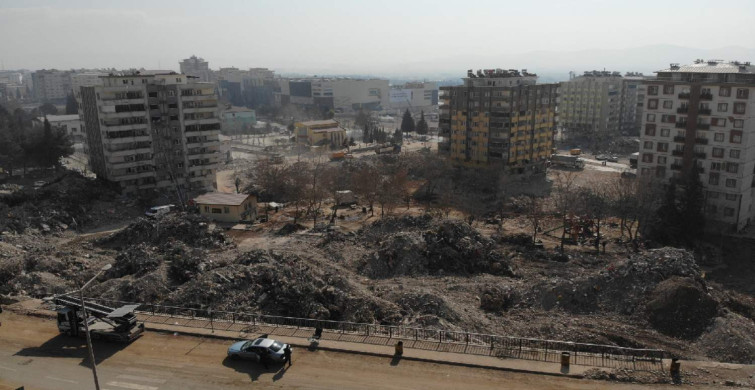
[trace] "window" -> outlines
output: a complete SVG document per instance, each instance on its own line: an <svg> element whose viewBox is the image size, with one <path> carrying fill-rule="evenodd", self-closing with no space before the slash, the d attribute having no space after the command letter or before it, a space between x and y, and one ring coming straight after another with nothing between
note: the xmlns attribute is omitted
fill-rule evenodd
<svg viewBox="0 0 755 390"><path fill-rule="evenodd" d="M663 100L663 104L662 105L664 109L672 109L673 107L673 101L669 100Z"/></svg>
<svg viewBox="0 0 755 390"><path fill-rule="evenodd" d="M712 147L712 157L717 158L723 158L724 154L724 149L722 148L718 148L714 147L713 149Z"/></svg>
<svg viewBox="0 0 755 390"><path fill-rule="evenodd" d="M725 138L725 134L723 133L715 133L714 138L715 141L718 142L724 142Z"/></svg>
<svg viewBox="0 0 755 390"><path fill-rule="evenodd" d="M740 130L731 130L730 133L730 143L740 144L742 141L742 131Z"/></svg>
<svg viewBox="0 0 755 390"><path fill-rule="evenodd" d="M736 114L745 114L745 110L746 104L742 102L735 102L733 108L733 113Z"/></svg>
<svg viewBox="0 0 755 390"><path fill-rule="evenodd" d="M215 214L221 214L222 212L223 211L219 208L212 208L212 213Z"/></svg>
<svg viewBox="0 0 755 390"><path fill-rule="evenodd" d="M736 194L725 194L725 199L728 201L736 201L738 197Z"/></svg>
<svg viewBox="0 0 755 390"><path fill-rule="evenodd" d="M726 164L726 171L729 173L737 173L738 171L739 164L737 163L731 163L731 162Z"/></svg>
<svg viewBox="0 0 755 390"><path fill-rule="evenodd" d="M718 106L718 112L726 112L728 109L728 103L719 103Z"/></svg>
<svg viewBox="0 0 755 390"><path fill-rule="evenodd" d="M674 115L662 115L661 120L661 122L666 123L674 123L676 120L676 116Z"/></svg>
<svg viewBox="0 0 755 390"><path fill-rule="evenodd" d="M204 206L204 210L205 212L209 212L209 206Z"/></svg>
<svg viewBox="0 0 755 390"><path fill-rule="evenodd" d="M662 128L660 131L660 135L663 137L669 137L670 133L670 129L666 129Z"/></svg>
<svg viewBox="0 0 755 390"><path fill-rule="evenodd" d="M672 85L664 85L663 89L663 93L667 95L675 93L674 92L674 86Z"/></svg>
<svg viewBox="0 0 755 390"><path fill-rule="evenodd" d="M663 142L659 142L658 144L657 142L657 151L662 152L668 152L668 143Z"/></svg>
<svg viewBox="0 0 755 390"><path fill-rule="evenodd" d="M719 90L719 96L726 97L732 96L731 95L731 88L729 87L720 87Z"/></svg>
<svg viewBox="0 0 755 390"><path fill-rule="evenodd" d="M710 166L710 170L713 171L720 171L721 169L721 162L711 162Z"/></svg>
<svg viewBox="0 0 755 390"><path fill-rule="evenodd" d="M646 121L649 122L654 122L655 120L655 114L647 114L646 117Z"/></svg>
<svg viewBox="0 0 755 390"><path fill-rule="evenodd" d="M651 141L645 141L643 145L644 150L645 149L649 149L649 150L653 148L653 142Z"/></svg>
<svg viewBox="0 0 755 390"><path fill-rule="evenodd" d="M740 150L732 149L729 154L730 154L730 158L734 158L738 159L740 156Z"/></svg>
<svg viewBox="0 0 755 390"><path fill-rule="evenodd" d="M711 121L711 125L714 126L722 127L726 126L726 119L724 118L712 118Z"/></svg>
<svg viewBox="0 0 755 390"><path fill-rule="evenodd" d="M653 154L649 153L644 153L642 156L642 161L648 163L652 163L653 161Z"/></svg>
<svg viewBox="0 0 755 390"><path fill-rule="evenodd" d="M646 136L655 136L656 132L656 125L654 124L646 124L645 133Z"/></svg>
<svg viewBox="0 0 755 390"><path fill-rule="evenodd" d="M665 156L658 156L657 161L658 164L661 165L665 165L667 162L667 157Z"/></svg>
<svg viewBox="0 0 755 390"><path fill-rule="evenodd" d="M657 109L658 107L658 99L649 99L647 108L650 109Z"/></svg>
<svg viewBox="0 0 755 390"><path fill-rule="evenodd" d="M708 185L718 185L719 183L720 174L718 173L711 172L709 175Z"/></svg>
<svg viewBox="0 0 755 390"><path fill-rule="evenodd" d="M656 85L651 85L650 87L649 85L647 91L648 95L658 95L659 87ZM657 101L656 99L656 103L657 105Z"/></svg>
<svg viewBox="0 0 755 390"><path fill-rule="evenodd" d="M224 207L223 210L224 213L226 214L230 213L230 208L228 207Z"/></svg>
<svg viewBox="0 0 755 390"><path fill-rule="evenodd" d="M737 183L736 179L728 178L727 177L725 184L726 187L731 188L735 188Z"/></svg>
<svg viewBox="0 0 755 390"><path fill-rule="evenodd" d="M729 207L725 207L724 210L724 216L729 217L735 216L734 215L734 209Z"/></svg>
<svg viewBox="0 0 755 390"><path fill-rule="evenodd" d="M745 88L739 88L741 89L737 89L737 98L743 99L747 99L749 96L749 90Z"/></svg>
<svg viewBox="0 0 755 390"><path fill-rule="evenodd" d="M743 126L744 121L740 119L735 119L731 122L733 122L733 127L736 128L742 128Z"/></svg>

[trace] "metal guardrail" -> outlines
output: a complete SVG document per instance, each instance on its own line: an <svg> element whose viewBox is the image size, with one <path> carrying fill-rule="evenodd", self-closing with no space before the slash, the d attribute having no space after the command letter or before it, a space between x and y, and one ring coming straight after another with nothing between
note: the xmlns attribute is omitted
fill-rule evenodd
<svg viewBox="0 0 755 390"><path fill-rule="evenodd" d="M403 341L406 348L428 349L505 358L514 358L552 362L561 362L562 353L569 352L571 364L623 368L650 371L663 370L662 361L667 355L664 350L631 348L615 346L485 334L461 331L430 329L413 327L312 319L232 312L110 300L95 298L86 299L108 306L138 305L137 314L141 314L144 321L164 324L173 319L176 326L222 330L244 331L250 327L264 327L314 331L317 327L325 330L324 339L328 332L334 336L361 336L357 338L350 337L348 341L388 345L390 340Z"/></svg>

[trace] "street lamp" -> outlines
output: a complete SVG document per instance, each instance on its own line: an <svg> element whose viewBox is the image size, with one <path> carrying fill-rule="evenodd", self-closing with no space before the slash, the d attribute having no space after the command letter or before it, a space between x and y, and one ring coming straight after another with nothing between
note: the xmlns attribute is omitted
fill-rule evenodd
<svg viewBox="0 0 755 390"><path fill-rule="evenodd" d="M92 366L92 369L94 380L96 390L100 390L96 369L96 365L94 355L88 324L88 317L83 294L84 289L104 272L112 268L112 264L107 264L102 267L98 273L94 276L80 288L79 292L83 314L83 319L85 327L86 338L90 361Z"/></svg>

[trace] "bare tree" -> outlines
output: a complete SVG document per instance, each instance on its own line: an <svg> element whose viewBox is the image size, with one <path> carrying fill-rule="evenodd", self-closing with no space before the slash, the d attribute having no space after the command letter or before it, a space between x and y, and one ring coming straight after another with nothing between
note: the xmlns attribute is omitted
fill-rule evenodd
<svg viewBox="0 0 755 390"><path fill-rule="evenodd" d="M576 172L570 171L558 171L554 181L554 199L557 212L561 215L563 226L560 247L561 254L563 253L569 216L573 211L575 204L575 186L574 182L576 177Z"/></svg>
<svg viewBox="0 0 755 390"><path fill-rule="evenodd" d="M532 228L532 242L535 243L537 239L537 235L540 229L540 224L544 215L543 200L535 196L529 195L523 195L520 199L526 213L527 218Z"/></svg>
<svg viewBox="0 0 755 390"><path fill-rule="evenodd" d="M377 168L373 165L369 164L365 164L358 169L354 177L354 191L368 203L371 216L374 216L374 204L376 203L378 191L381 183L381 177Z"/></svg>

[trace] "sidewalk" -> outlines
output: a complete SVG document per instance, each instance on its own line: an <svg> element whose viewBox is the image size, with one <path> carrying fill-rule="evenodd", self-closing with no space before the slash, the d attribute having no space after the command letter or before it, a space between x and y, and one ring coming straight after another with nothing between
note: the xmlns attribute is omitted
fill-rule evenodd
<svg viewBox="0 0 755 390"><path fill-rule="evenodd" d="M547 362L518 359L498 358L494 357L446 352L430 351L422 349L408 348L405 342L402 359L439 364L445 364L475 368L492 369L524 373L582 378L584 372L595 367L571 365L569 369L562 371L560 364ZM190 328L168 324L145 323L146 330L182 335L232 340L254 338L266 332L262 330L254 333L220 330L213 330L202 328ZM394 346L357 343L327 339L328 334L324 333L319 345L314 348L319 350L376 356L390 358L394 357ZM271 334L271 338L290 344L297 348L311 348L307 336L303 336L300 331L294 328L279 328L275 335Z"/></svg>

